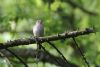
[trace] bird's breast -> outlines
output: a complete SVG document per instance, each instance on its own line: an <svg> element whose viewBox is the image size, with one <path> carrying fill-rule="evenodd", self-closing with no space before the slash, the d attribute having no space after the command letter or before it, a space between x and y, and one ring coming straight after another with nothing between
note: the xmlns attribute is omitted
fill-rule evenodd
<svg viewBox="0 0 100 67"><path fill-rule="evenodd" d="M39 25L35 25L37 26L34 26L33 32L34 36L43 36L44 32L44 30L43 26Z"/></svg>

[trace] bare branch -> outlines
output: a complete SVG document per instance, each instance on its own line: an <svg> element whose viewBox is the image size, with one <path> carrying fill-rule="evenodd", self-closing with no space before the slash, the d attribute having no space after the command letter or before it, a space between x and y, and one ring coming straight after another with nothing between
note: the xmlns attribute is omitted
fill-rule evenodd
<svg viewBox="0 0 100 67"><path fill-rule="evenodd" d="M73 7L77 7L78 8L84 12L90 15L95 15L93 16L99 15L97 13L93 12L90 11L86 9L82 6L77 3L76 3L71 0L66 0L68 4L69 4Z"/></svg>
<svg viewBox="0 0 100 67"><path fill-rule="evenodd" d="M62 67L63 64L63 67L65 66L66 67L67 65L66 62L60 57L55 56L49 53L49 52L40 51L38 55L39 55L39 58L41 62L44 62L45 63L45 62L48 62L48 63L54 64L58 66L61 66ZM35 50L30 48L30 49L22 49L23 48L11 49L15 53L19 56L23 58L36 58L36 55L37 55L37 50ZM14 56L10 53L5 50L1 50L1 51L4 55L6 55L8 58L13 58ZM71 67L79 67L76 64L74 64L68 61L70 63ZM62 64L58 64L57 61ZM26 62L28 62L27 60ZM54 58L56 58L54 59ZM55 60L55 59L57 59ZM58 60L56 61L56 60Z"/></svg>
<svg viewBox="0 0 100 67"><path fill-rule="evenodd" d="M94 30L91 28L86 28L85 30L81 31L74 31L70 32L66 33L68 32L57 35L50 36L42 37L38 37L38 41L41 43L43 43L49 41L54 41L62 39L76 37L82 35L91 34L89 33L94 33ZM36 43L35 38L27 38L25 39L19 39L11 41L9 41L5 43L0 43L0 49L2 49L12 47L23 45L27 45Z"/></svg>

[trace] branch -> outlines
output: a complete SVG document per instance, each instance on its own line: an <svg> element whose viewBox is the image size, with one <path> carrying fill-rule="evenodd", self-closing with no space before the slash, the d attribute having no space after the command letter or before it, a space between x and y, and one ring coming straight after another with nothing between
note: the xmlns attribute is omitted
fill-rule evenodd
<svg viewBox="0 0 100 67"><path fill-rule="evenodd" d="M73 40L75 44L75 46L79 51L81 55L83 60L84 60L87 65L87 67L90 67L89 62L87 61L85 56L82 51L79 47L74 37L73 36Z"/></svg>
<svg viewBox="0 0 100 67"><path fill-rule="evenodd" d="M18 55L9 49L8 48L4 48L4 49L14 56L26 67L28 67L28 66Z"/></svg>
<svg viewBox="0 0 100 67"><path fill-rule="evenodd" d="M93 12L90 11L86 9L82 6L77 3L76 3L71 0L66 0L68 4L69 4L73 7L77 7L78 8L84 12L90 15L95 15L93 16L99 15L97 13Z"/></svg>
<svg viewBox="0 0 100 67"><path fill-rule="evenodd" d="M67 65L67 67L70 67L70 64L69 63L63 55L55 45L55 44L48 41L49 45L50 45L60 54L63 59L63 61L64 59Z"/></svg>
<svg viewBox="0 0 100 67"><path fill-rule="evenodd" d="M15 33L25 33L32 34L32 31L30 30L24 30L20 31L12 30L4 29L0 29L0 33L10 32Z"/></svg>
<svg viewBox="0 0 100 67"><path fill-rule="evenodd" d="M85 30L81 31L74 31L70 32L66 33L68 32L60 34L51 36L42 37L38 37L38 39L39 43L43 43L49 41L54 41L67 38L77 37L81 35L84 35L96 32L91 28L86 28ZM27 45L36 43L35 38L27 38L25 39L19 39L11 41L9 41L5 43L0 43L0 50L6 48L18 46L23 45Z"/></svg>
<svg viewBox="0 0 100 67"><path fill-rule="evenodd" d="M44 63L47 62L52 64L55 64L55 65L60 66L62 67L62 65L65 65L65 67L67 66L66 62L61 57L58 57L51 54L49 52L40 51L38 55L39 55L39 59L40 59L40 61L44 62ZM37 50L35 50L30 48L30 49L22 49L22 48L12 49L13 52L16 53L19 56L23 58L36 58L36 55L37 55ZM6 55L8 58L11 58L11 57L13 58L14 56L10 53L5 50L1 50L1 51L4 55ZM76 64L74 64L68 61L70 63L71 67L79 67L79 66L77 66ZM61 63L61 64L58 64L57 62ZM57 59L55 60L55 59ZM56 61L57 60L57 61Z"/></svg>

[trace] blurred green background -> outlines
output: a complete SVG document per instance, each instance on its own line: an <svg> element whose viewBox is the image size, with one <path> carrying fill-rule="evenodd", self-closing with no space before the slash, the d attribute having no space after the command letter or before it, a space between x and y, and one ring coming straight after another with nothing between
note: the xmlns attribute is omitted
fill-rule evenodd
<svg viewBox="0 0 100 67"><path fill-rule="evenodd" d="M93 34L82 36L77 37L76 40L80 47L83 51L91 67L100 67L100 36L99 38L100 34L100 15L99 17L100 9L100 0L70 0L71 1L79 5L77 6L70 4L69 0L5 0L0 0L0 42L3 43L8 41L11 40L19 39L28 38L33 36L32 32L32 28L36 21L36 20L40 19L42 20L45 27L45 36L53 35L75 30L83 30L88 27L92 27L94 26L96 30L96 34ZM77 52L72 45L72 39L67 39L64 41L56 41L54 42L59 50L63 53L67 60L81 67L85 67L85 64L78 53ZM58 53L51 47L46 44L44 46L49 52L58 56ZM8 63L5 59L1 58L0 59L0 67L9 67ZM30 49L31 47L36 48L36 44L32 45L34 44L26 46L20 46L15 48L28 48ZM56 65L45 63L45 67L56 67ZM37 65L33 63L29 63L27 64L31 67L35 67ZM14 63L16 64L13 64L17 67L24 67L20 64ZM94 14L86 12L86 11L82 10L85 9L88 11L93 12ZM42 62L37 66L42 67L43 65L43 64ZM84 8L82 9L81 10L80 6ZM96 12L97 14L96 16L95 14ZM13 60L15 59L14 57Z"/></svg>

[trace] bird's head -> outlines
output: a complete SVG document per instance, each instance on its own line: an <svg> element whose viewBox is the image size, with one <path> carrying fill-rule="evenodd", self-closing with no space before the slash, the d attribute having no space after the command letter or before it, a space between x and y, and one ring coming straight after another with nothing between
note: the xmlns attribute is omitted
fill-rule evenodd
<svg viewBox="0 0 100 67"><path fill-rule="evenodd" d="M36 24L42 24L42 20L38 20L37 19Z"/></svg>

